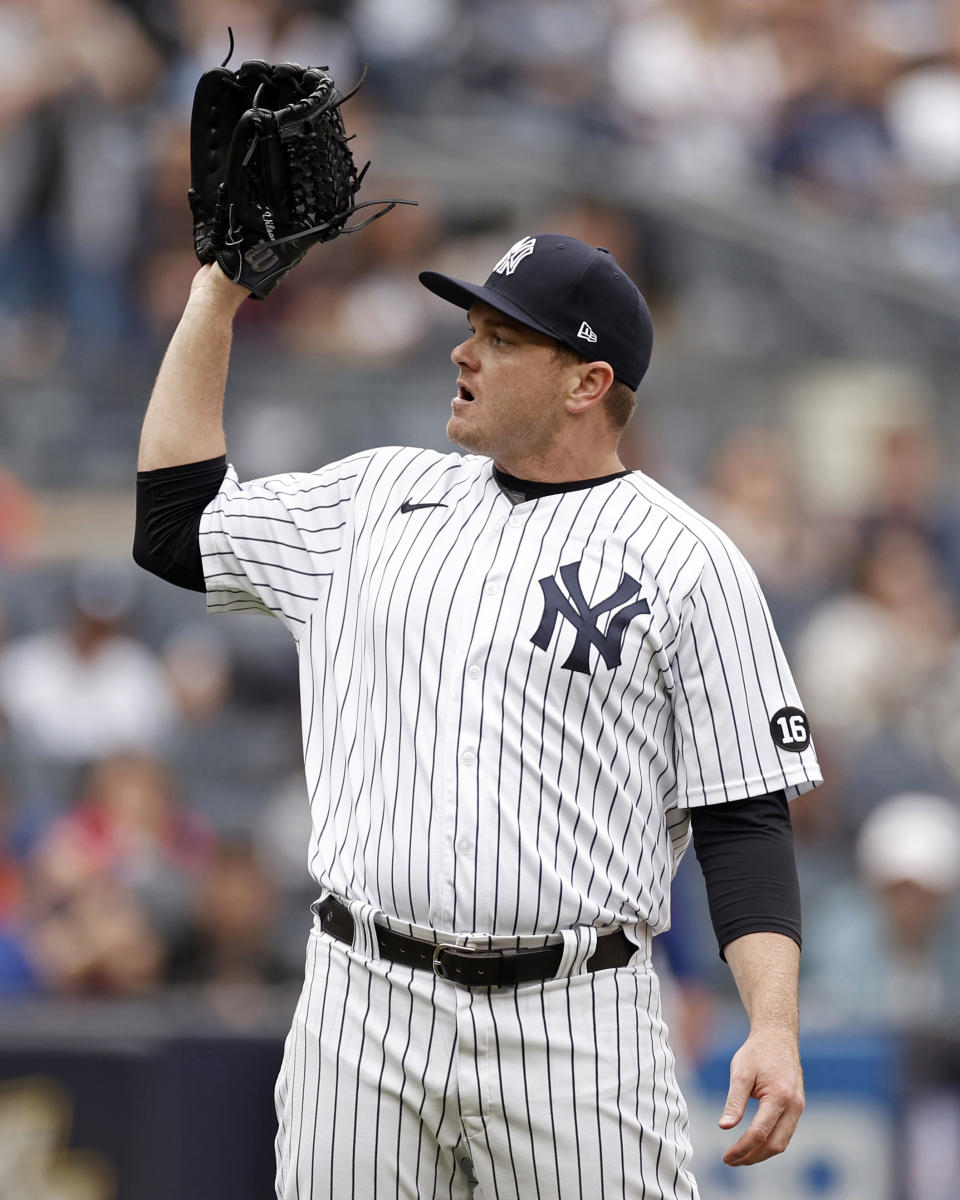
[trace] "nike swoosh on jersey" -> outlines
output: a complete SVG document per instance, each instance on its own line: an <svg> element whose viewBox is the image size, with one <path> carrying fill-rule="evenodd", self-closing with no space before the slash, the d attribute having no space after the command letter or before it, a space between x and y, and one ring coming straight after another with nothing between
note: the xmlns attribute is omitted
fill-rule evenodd
<svg viewBox="0 0 960 1200"><path fill-rule="evenodd" d="M436 507L447 507L446 504L438 502L430 502L426 503L414 502L407 500L402 503L399 510L400 513L408 513L417 509L431 508Z"/></svg>

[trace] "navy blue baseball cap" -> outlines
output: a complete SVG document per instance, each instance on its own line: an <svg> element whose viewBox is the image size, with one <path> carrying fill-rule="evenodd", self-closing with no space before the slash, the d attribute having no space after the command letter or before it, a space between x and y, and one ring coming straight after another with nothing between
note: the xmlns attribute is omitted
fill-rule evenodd
<svg viewBox="0 0 960 1200"><path fill-rule="evenodd" d="M652 350L653 328L649 311L640 291L610 252L565 235L541 233L520 239L499 260L482 286L433 271L420 272L419 281L430 291L465 310L478 300L559 342L591 361L608 361L616 378L635 391L648 367Z"/></svg>

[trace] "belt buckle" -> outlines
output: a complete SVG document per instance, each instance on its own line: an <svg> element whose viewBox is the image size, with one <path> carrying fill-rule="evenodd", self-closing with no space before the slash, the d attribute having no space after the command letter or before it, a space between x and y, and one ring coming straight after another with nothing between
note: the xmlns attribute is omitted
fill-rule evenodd
<svg viewBox="0 0 960 1200"><path fill-rule="evenodd" d="M435 948L433 956L433 971L437 978L457 983L446 974L441 956L444 951L468 956L480 952L479 948L464 945L439 943Z"/></svg>

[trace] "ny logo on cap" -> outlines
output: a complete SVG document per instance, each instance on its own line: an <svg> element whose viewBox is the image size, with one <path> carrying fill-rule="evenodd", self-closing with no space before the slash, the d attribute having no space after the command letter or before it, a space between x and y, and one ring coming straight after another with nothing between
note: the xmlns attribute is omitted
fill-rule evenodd
<svg viewBox="0 0 960 1200"><path fill-rule="evenodd" d="M512 275L521 261L532 253L536 244L536 238L528 236L515 243L503 256L494 267L494 272L503 275Z"/></svg>
<svg viewBox="0 0 960 1200"><path fill-rule="evenodd" d="M539 649L546 650L551 642L558 618L563 617L575 628L576 634L572 651L562 664L563 668L588 674L590 646L595 646L608 669L620 665L624 636L627 628L635 616L651 613L645 599L635 599L642 585L626 572L614 593L592 606L587 602L579 582L579 563L571 562L560 567L560 575L570 597L564 595L555 578L548 576L538 581L543 592L544 610L540 623L531 640ZM600 632L597 618L615 609L619 609L610 619L605 634Z"/></svg>

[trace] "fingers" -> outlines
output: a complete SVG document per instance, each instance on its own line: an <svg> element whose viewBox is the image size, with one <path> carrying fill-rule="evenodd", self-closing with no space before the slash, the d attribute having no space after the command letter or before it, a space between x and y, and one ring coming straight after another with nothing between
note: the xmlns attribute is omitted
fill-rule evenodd
<svg viewBox="0 0 960 1200"><path fill-rule="evenodd" d="M724 1153L723 1162L732 1166L744 1166L758 1163L782 1153L788 1145L793 1135L803 1108L802 1098L792 1098L788 1101L768 1096L761 1101L751 1124L737 1142Z"/></svg>
<svg viewBox="0 0 960 1200"><path fill-rule="evenodd" d="M730 1085L722 1114L719 1121L720 1127L724 1129L733 1128L741 1119L752 1090L753 1080L749 1074L737 1066L736 1059L731 1065L731 1072Z"/></svg>
<svg viewBox="0 0 960 1200"><path fill-rule="evenodd" d="M196 303L215 306L220 311L233 315L250 293L245 287L234 284L218 264L202 264L193 277L190 293L191 299Z"/></svg>

